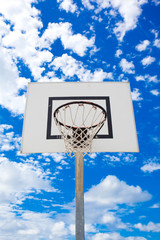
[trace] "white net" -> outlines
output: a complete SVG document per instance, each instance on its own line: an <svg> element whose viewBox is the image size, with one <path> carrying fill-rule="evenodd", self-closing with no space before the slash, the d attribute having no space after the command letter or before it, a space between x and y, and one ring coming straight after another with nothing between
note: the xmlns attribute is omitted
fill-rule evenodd
<svg viewBox="0 0 160 240"><path fill-rule="evenodd" d="M85 156L85 154L91 153L92 145L92 141L95 135L96 135L103 125L105 120L106 120L106 113L104 109L100 106L96 104L88 102L70 102L72 103L65 104L58 108L54 113L54 118L56 123L63 138L65 143L65 147L66 151L69 155L74 156L76 152L83 152Z"/></svg>

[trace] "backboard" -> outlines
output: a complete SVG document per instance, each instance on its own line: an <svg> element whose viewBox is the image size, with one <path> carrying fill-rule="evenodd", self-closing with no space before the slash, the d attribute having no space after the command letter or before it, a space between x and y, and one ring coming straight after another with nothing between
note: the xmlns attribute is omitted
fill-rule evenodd
<svg viewBox="0 0 160 240"><path fill-rule="evenodd" d="M42 153L65 152L65 148L64 141L55 123L53 116L55 110L62 105L74 101L90 101L103 107L107 113L107 118L105 123L93 140L92 147L92 152L139 152L134 116L129 83L125 82L84 82L62 82L60 83L29 83L27 95L26 108L24 118L23 131L22 138L21 153Z"/></svg>

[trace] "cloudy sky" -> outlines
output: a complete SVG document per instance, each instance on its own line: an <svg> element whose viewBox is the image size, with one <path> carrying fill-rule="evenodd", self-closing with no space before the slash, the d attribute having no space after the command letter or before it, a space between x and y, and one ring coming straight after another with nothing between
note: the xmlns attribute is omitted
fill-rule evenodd
<svg viewBox="0 0 160 240"><path fill-rule="evenodd" d="M159 67L160 63L159 54L160 49L159 24L160 0L154 0L18 0L0 0L0 154L0 240L47 240L52 239L56 240L75 239L74 232L74 200L75 196L74 183L74 159L62 153L20 155L20 150L26 92L28 82L51 82L74 81L90 82L115 81L130 81L132 95L140 152L136 153L93 153L85 158L85 218L86 240L160 240L160 234L160 145L159 112L160 84Z"/></svg>

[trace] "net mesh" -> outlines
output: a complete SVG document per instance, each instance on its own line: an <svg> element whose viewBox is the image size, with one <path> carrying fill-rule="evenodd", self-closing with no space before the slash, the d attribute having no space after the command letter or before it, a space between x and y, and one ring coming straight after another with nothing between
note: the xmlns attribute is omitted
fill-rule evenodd
<svg viewBox="0 0 160 240"><path fill-rule="evenodd" d="M76 152L82 152L85 154L83 155L91 153L92 147L92 141L95 135L96 135L103 125L105 120L106 120L106 113L104 109L100 106L96 104L87 102L70 102L72 103L65 104L60 107L55 111L54 116L55 121L58 128L64 140L65 144L65 149L68 155L73 156L74 156Z"/></svg>

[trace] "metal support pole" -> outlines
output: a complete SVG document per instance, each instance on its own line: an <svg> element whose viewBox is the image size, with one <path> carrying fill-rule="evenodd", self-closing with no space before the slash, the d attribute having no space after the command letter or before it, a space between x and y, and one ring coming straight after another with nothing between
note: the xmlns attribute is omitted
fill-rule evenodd
<svg viewBox="0 0 160 240"><path fill-rule="evenodd" d="M79 152L75 154L75 181L76 199L76 209L75 213L76 221L76 240L84 240L84 162L83 153Z"/></svg>

